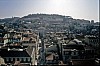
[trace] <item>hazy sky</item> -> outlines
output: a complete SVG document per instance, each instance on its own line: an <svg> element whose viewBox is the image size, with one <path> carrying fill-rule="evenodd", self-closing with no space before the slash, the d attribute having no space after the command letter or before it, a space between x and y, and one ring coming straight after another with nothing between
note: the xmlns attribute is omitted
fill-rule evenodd
<svg viewBox="0 0 100 66"><path fill-rule="evenodd" d="M74 18L79 18L92 20L99 21L99 0L0 0L0 18L10 17L14 16L18 16L20 17L30 14L39 13L54 14L59 14L68 16L72 16Z"/></svg>

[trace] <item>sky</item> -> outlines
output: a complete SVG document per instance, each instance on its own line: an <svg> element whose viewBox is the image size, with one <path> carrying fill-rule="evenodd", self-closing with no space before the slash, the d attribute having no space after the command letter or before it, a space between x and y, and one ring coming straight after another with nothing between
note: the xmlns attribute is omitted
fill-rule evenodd
<svg viewBox="0 0 100 66"><path fill-rule="evenodd" d="M71 16L74 18L79 19L83 19L90 20L99 21L100 17L99 19L99 0L0 0L0 18L4 18L13 17L11 16L16 17L20 17L25 16L29 14L43 13L44 14L58 14L62 15Z"/></svg>

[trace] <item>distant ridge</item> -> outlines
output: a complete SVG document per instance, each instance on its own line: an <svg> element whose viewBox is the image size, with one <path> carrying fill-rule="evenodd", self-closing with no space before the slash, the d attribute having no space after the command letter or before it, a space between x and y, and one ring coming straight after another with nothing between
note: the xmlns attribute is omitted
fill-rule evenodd
<svg viewBox="0 0 100 66"><path fill-rule="evenodd" d="M36 14L29 14L25 16L21 17L14 17L8 18L0 19L0 23L4 22L2 23L7 22L17 22L21 21L25 19L31 20L35 18L43 19L44 18L48 18L46 17L50 18L54 18L52 19L58 18L67 19L65 18L69 19L78 20L84 21L82 20L88 21L90 20L80 19L75 19L70 16L61 15L57 14L43 14L39 13L41 14L38 13Z"/></svg>
<svg viewBox="0 0 100 66"><path fill-rule="evenodd" d="M29 17L28 18L34 17L38 17L41 16L39 17L46 16L54 16L58 17L56 16L61 17L70 17L72 16L67 16L56 14L30 14L21 18L25 18Z"/></svg>

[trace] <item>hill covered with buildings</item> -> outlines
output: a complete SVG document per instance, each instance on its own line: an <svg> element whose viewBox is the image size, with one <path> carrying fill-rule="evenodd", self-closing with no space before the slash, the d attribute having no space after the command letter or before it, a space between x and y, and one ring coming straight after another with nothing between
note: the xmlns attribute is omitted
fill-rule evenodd
<svg viewBox="0 0 100 66"><path fill-rule="evenodd" d="M77 19L72 18L71 16L67 16L55 14L29 14L29 15L21 17L16 17L0 19L0 65L16 65L20 66L21 65L25 66L38 65L100 65L100 43L99 38L100 40L99 34L100 22L94 22L94 20Z"/></svg>

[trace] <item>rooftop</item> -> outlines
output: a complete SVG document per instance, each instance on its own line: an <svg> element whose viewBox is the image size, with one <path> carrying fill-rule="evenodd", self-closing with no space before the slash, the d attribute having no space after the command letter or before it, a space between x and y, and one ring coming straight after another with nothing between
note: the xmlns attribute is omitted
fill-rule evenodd
<svg viewBox="0 0 100 66"><path fill-rule="evenodd" d="M0 56L3 57L30 57L28 53L24 50L25 51L0 51Z"/></svg>
<svg viewBox="0 0 100 66"><path fill-rule="evenodd" d="M0 56L3 57L30 57L32 53L33 49L32 45L31 47L30 45L29 48L28 46L26 50L22 49L16 49L16 48L8 51L7 49L3 50L0 50ZM10 46L10 48L14 48L14 46ZM16 47L19 48L21 47ZM24 47L25 47L25 46L24 45ZM19 50L21 51L18 51Z"/></svg>

